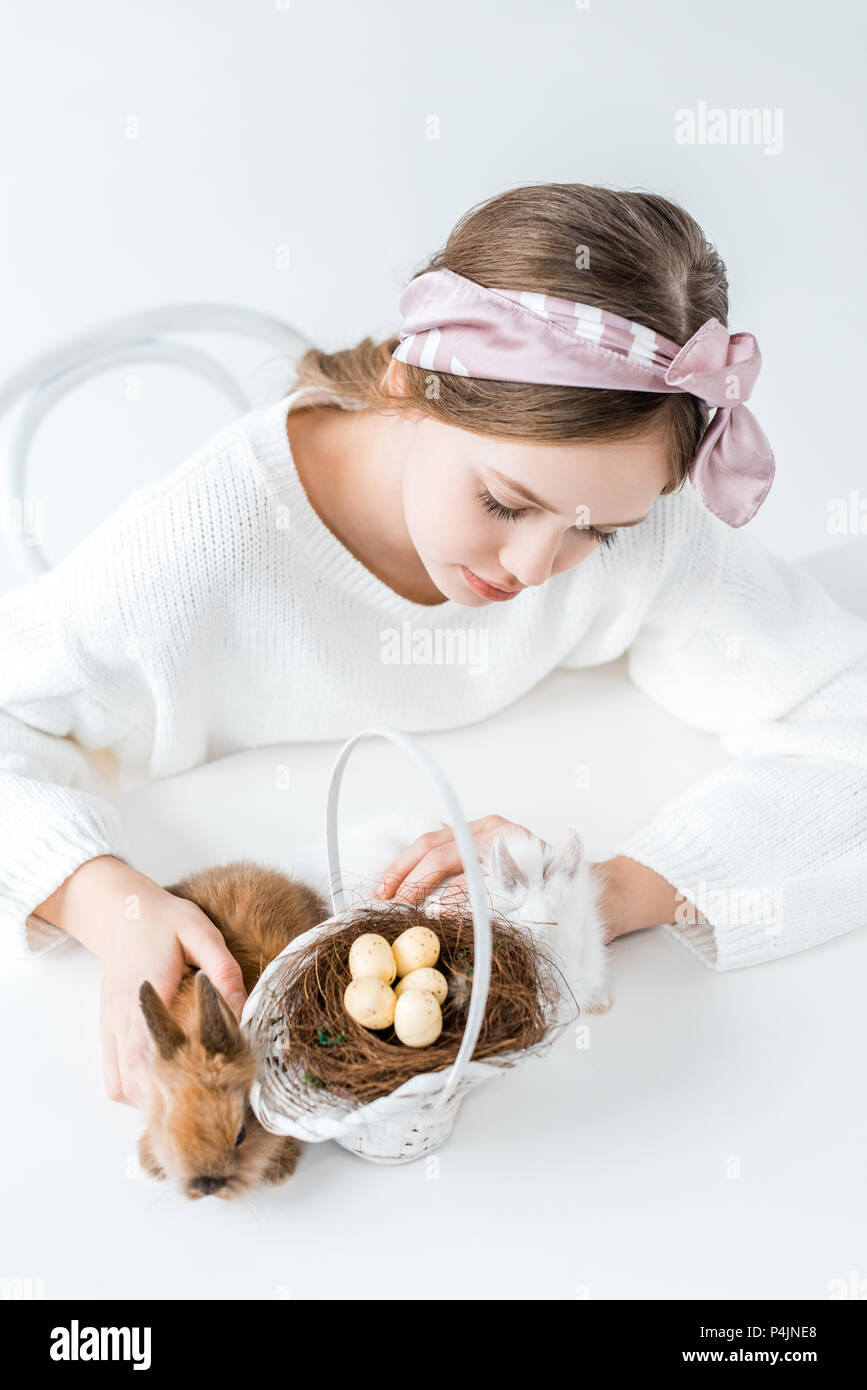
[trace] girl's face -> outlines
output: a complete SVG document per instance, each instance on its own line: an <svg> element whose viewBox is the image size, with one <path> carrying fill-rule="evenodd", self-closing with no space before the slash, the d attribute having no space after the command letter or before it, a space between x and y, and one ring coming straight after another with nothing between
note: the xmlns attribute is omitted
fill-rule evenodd
<svg viewBox="0 0 867 1390"><path fill-rule="evenodd" d="M416 551L437 589L455 602L472 607L513 600L522 588L539 585L580 563L600 545L616 544L615 531L641 522L669 479L664 445L656 432L631 440L600 444L536 445L482 436L415 415L403 419L403 505L406 525Z"/></svg>

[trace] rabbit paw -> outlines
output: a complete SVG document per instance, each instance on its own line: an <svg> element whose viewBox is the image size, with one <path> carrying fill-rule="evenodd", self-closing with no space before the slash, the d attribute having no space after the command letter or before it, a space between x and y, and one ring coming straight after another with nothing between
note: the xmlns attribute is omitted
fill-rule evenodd
<svg viewBox="0 0 867 1390"><path fill-rule="evenodd" d="M280 1185L292 1175L296 1167L300 1153L300 1145L294 1137L287 1137L280 1146L271 1161L262 1174L261 1180L263 1185L270 1186Z"/></svg>
<svg viewBox="0 0 867 1390"><path fill-rule="evenodd" d="M585 1012L593 1014L603 1014L608 1012L613 1006L614 1001L611 997L606 1000L595 1001L585 1006Z"/></svg>
<svg viewBox="0 0 867 1390"><path fill-rule="evenodd" d="M148 1176L160 1180L165 1179L166 1175L153 1154L148 1141L147 1133L143 1133L140 1137L138 1144L138 1158L141 1168Z"/></svg>

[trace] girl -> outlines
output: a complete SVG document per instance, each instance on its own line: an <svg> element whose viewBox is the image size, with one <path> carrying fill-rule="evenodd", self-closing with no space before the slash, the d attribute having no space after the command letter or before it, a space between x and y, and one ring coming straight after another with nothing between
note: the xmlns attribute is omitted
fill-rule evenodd
<svg viewBox="0 0 867 1390"><path fill-rule="evenodd" d="M598 869L609 936L664 923L711 968L731 969L798 951L863 924L867 906L867 625L835 605L816 581L767 553L742 530L766 497L775 465L766 438L746 405L761 359L751 334L727 332L727 277L721 260L687 212L661 196L568 184L518 186L473 208L404 293L402 336L301 358L292 394L227 426L165 478L138 490L47 576L0 599L0 842L3 846L1 933L8 947L36 953L74 936L100 957L103 1065L108 1096L141 1105L147 1096L147 1042L137 992L146 977L168 1003L189 963L204 969L239 1014L244 997L240 971L207 916L137 872L109 790L172 774L241 748L308 739L341 739L374 722L418 732L475 722L515 700L555 667L597 665L627 652L630 677L655 700L695 726L716 732L735 760L665 806ZM386 870L382 895L412 899L462 867L448 829L417 839ZM388 642L408 624L414 636L438 629L487 642L487 663L417 664L388 660ZM506 822L496 814L471 824L480 853ZM116 768L110 785L95 753Z"/></svg>

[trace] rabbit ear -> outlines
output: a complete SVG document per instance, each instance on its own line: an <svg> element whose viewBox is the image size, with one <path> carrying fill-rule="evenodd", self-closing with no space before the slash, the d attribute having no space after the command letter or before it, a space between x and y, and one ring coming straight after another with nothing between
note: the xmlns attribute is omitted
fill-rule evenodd
<svg viewBox="0 0 867 1390"><path fill-rule="evenodd" d="M498 836L491 845L489 860L489 872L497 876L506 891L511 891L520 883L527 883L517 863L507 848L502 837Z"/></svg>
<svg viewBox="0 0 867 1390"><path fill-rule="evenodd" d="M574 827L570 827L568 836L560 854L554 863L551 872L562 873L571 878L576 874L584 856L583 844L580 835Z"/></svg>
<svg viewBox="0 0 867 1390"><path fill-rule="evenodd" d="M161 1056L167 1060L171 1058L183 1042L185 1037L183 1030L170 1013L150 982L145 980L140 987L139 1000L147 1026Z"/></svg>
<svg viewBox="0 0 867 1390"><path fill-rule="evenodd" d="M208 977L200 969L195 976L195 988L199 1012L199 1036L204 1049L211 1053L229 1053L235 1050L239 1037L239 1031L237 1023L229 1009Z"/></svg>

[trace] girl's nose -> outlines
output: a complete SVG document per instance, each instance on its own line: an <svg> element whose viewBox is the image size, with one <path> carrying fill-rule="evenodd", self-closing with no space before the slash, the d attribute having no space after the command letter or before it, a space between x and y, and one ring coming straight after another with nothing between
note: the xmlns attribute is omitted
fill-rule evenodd
<svg viewBox="0 0 867 1390"><path fill-rule="evenodd" d="M543 584L550 576L558 553L561 536L551 541L530 543L513 540L504 548L500 550L499 560L503 573L513 576L517 582L527 586L537 586Z"/></svg>

